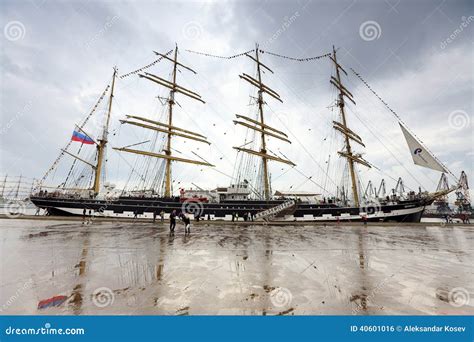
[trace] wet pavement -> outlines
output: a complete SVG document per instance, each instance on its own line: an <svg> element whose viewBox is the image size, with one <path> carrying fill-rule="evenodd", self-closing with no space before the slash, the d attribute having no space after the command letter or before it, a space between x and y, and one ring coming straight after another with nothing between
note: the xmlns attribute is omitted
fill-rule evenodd
<svg viewBox="0 0 474 342"><path fill-rule="evenodd" d="M0 271L0 314L44 314L205 315L209 314L228 315L336 315L451 314L474 315L474 228L467 226L421 225L385 226L370 225L338 226L299 225L295 226L242 226L229 224L193 225L191 234L185 237L183 225L179 223L174 236L170 236L166 224L119 222L95 222L86 226L79 222L63 221L2 219L0 223L1 266ZM38 310L38 303L49 298L52 305Z"/></svg>

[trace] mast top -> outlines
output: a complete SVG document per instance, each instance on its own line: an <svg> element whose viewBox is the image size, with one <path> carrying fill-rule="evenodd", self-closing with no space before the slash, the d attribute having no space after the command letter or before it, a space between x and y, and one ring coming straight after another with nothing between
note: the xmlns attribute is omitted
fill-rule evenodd
<svg viewBox="0 0 474 342"><path fill-rule="evenodd" d="M236 118L241 120L234 120L234 124L246 127L260 133L261 141L260 151L239 147L234 147L237 151L260 157L262 160L263 170L262 168L263 188L263 197L268 201L271 197L271 191L270 178L268 168L268 161L277 161L294 167L296 165L289 160L272 155L267 152L266 139L269 136L291 144L285 133L266 124L264 120L264 112L263 107L265 103L263 97L264 93L277 100L283 102L278 93L262 82L261 67L273 73L275 73L269 67L261 62L259 56L259 44L255 42L255 57L247 53L243 54L257 64L257 74L255 78L243 72L239 77L258 89L258 96L257 100L259 113L259 117L255 120L246 116L236 115Z"/></svg>
<svg viewBox="0 0 474 342"><path fill-rule="evenodd" d="M134 115L127 115L127 120L120 120L122 124L127 124L151 130L165 134L165 144L161 154L153 151L145 151L127 148L129 147L113 148L116 150L150 157L163 159L165 163L164 178L164 197L172 197L172 162L179 162L214 167L209 163L185 158L177 156L172 153L172 137L178 137L209 144L206 137L198 133L182 128L175 126L173 122L173 108L176 103L175 98L176 93L182 94L189 98L205 103L199 94L182 86L177 83L177 72L178 67L182 68L197 74L195 70L179 62L178 61L178 45L175 43L174 55L172 59L167 55L156 51L152 51L162 58L172 62L173 67L171 81L148 72L139 73L138 76L146 79L154 83L169 89L168 104L168 118L166 123L157 121L140 116Z"/></svg>
<svg viewBox="0 0 474 342"><path fill-rule="evenodd" d="M337 104L340 109L341 120L342 122L333 121L333 128L344 135L345 145L344 151L338 151L339 155L347 159L352 186L353 197L355 206L360 207L359 199L358 186L355 171L355 163L371 168L371 165L358 153L353 153L351 141L353 141L364 147L365 146L360 136L348 127L345 111L345 99L347 99L355 105L356 103L351 92L343 85L340 70L347 76L347 73L342 66L338 63L336 54L337 50L333 44L333 51L332 56L329 56L334 64L336 71L336 77L331 76L330 83L339 91Z"/></svg>

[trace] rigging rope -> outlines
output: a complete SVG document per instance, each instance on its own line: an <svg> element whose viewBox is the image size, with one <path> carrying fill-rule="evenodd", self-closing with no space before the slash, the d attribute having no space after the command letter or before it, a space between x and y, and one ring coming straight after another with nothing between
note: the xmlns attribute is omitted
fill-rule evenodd
<svg viewBox="0 0 474 342"><path fill-rule="evenodd" d="M408 126L394 110L377 94L359 73L357 73L353 68L349 68L354 74L384 105L396 118L399 122L403 124L405 128L406 129L418 140L437 162L440 163L456 180L456 176L436 157L432 151L430 151L420 138L412 131L408 128Z"/></svg>
<svg viewBox="0 0 474 342"><path fill-rule="evenodd" d="M69 171L63 184L63 190L64 190L69 179L72 173L76 163L77 159L74 159ZM78 150L77 155L80 155L80 153L84 144L83 142L82 142ZM77 182L76 180L76 184L77 186ZM59 186L58 187L59 189Z"/></svg>
<svg viewBox="0 0 474 342"><path fill-rule="evenodd" d="M37 185L37 187L41 187L43 183L52 171L55 169L59 162L61 160L65 153L64 151L68 150L68 149L73 141L71 139L66 145L59 155L45 174L42 178ZM108 84L96 103L81 125L78 126L81 130L86 124L89 120L92 115L93 115L105 96L110 87L110 84Z"/></svg>
<svg viewBox="0 0 474 342"><path fill-rule="evenodd" d="M335 181L328 175L324 169L320 164L312 155L307 149L303 143L298 139L297 135L292 132L288 127L287 129L288 131L303 149L307 154L313 161L326 175L331 182L335 185L337 185ZM317 186L319 186L325 191L331 194L331 192L325 188L323 188L319 185ZM274 110L268 105L266 106L275 114L276 114ZM275 115L279 121L283 124L284 124L280 118L276 115Z"/></svg>
<svg viewBox="0 0 474 342"><path fill-rule="evenodd" d="M215 55L207 53L190 50L184 50L186 51L192 53L209 57L224 59L231 59L242 56L248 53L256 51L253 49L242 53L241 53L231 56L223 56Z"/></svg>
<svg viewBox="0 0 474 342"><path fill-rule="evenodd" d="M314 177L312 176L306 176L303 172L299 170L295 167L291 168L293 169L307 179L306 180L311 182L320 188L324 191L331 195L333 195L335 194L331 192L324 188L319 184L312 179ZM302 185L302 184L298 186L299 187L303 186Z"/></svg>
<svg viewBox="0 0 474 342"><path fill-rule="evenodd" d="M161 56L157 59L149 64L142 67L138 69L123 75L119 76L119 79L122 79L132 75L137 74L137 73L147 69L154 65L160 61L165 57ZM167 56L170 55L174 50L170 50L163 55Z"/></svg>
<svg viewBox="0 0 474 342"><path fill-rule="evenodd" d="M386 143L390 142L390 139L386 138L382 139L379 137L380 133L379 134L380 130L375 126L373 121L367 121L362 118L355 110L351 109L351 107L347 107L350 112L362 123L365 127L378 141L391 155L415 182L426 190L426 189L418 179L405 165L397 156L398 155L391 150ZM398 179L393 177L389 174L377 168L377 170L386 175L397 183ZM367 95L361 94L363 96L369 101L371 101ZM397 146L392 140L391 144L395 147ZM407 186L411 191L415 189L410 188ZM397 152L396 148L393 149ZM369 126L369 122L372 127Z"/></svg>
<svg viewBox="0 0 474 342"><path fill-rule="evenodd" d="M286 59L297 61L299 62L308 61L320 59L325 57L329 57L331 54L332 53L328 53L323 55L313 57L305 58L298 58L290 57L282 55L267 51L261 50L260 51L260 52L269 54L270 55Z"/></svg>

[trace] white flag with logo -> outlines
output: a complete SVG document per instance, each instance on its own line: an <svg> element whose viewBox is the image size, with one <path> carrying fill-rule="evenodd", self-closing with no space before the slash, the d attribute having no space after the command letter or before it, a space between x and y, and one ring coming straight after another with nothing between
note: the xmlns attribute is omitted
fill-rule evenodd
<svg viewBox="0 0 474 342"><path fill-rule="evenodd" d="M447 170L418 142L413 135L409 133L407 129L400 124L401 129L404 135L406 140L413 160L415 164L428 168L442 172L447 172Z"/></svg>

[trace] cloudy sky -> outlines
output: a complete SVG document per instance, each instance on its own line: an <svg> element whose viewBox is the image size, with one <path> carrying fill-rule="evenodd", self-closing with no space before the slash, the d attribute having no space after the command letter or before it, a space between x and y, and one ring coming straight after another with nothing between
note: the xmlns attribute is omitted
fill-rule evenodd
<svg viewBox="0 0 474 342"><path fill-rule="evenodd" d="M253 49L258 41L262 50L296 58L319 56L337 48L338 58L349 74L343 81L356 98L357 106L348 105L348 125L361 135L367 147L355 149L380 170L359 168L364 183L371 179L376 184L384 177L391 188L400 175L410 189L435 189L440 173L414 166L396 119L383 105L351 72L350 67L361 74L365 79L429 148L456 176L464 169L473 181L473 57L474 5L472 1L393 1L327 1L313 0L291 1L99 1L6 0L1 3L0 22L3 28L0 57L1 89L1 173L40 179L70 138L74 125L87 115L110 80L113 66L123 75L155 60L153 50L165 52L179 45L179 60L197 70L197 76L182 69L178 74L178 83L203 95L205 105L178 96L175 123L206 135L213 144L209 147L176 141L175 149L189 158L191 149L216 165L217 170L187 166L175 168L173 179L181 185L197 184L203 187L229 184L236 160L236 152L231 147L243 144L246 131L232 123L235 113L253 116L256 111L249 96L256 92L237 76L243 72L254 75L256 66L245 56L228 60L193 54L189 50L227 56ZM264 53L261 58L275 73L264 73L264 81L282 95L283 104L268 98L265 110L267 122L287 132L293 143L289 145L269 139L271 151L280 151L298 165L296 169L272 163L271 168L274 190L320 191L334 187L344 166L335 155L341 141L330 125L339 116L334 105L335 93L328 80L335 71L327 57L302 63ZM122 146L144 141L150 133L131 127L122 127L118 121L128 113L158 119L164 110L156 96L166 96L166 91L136 75L117 80L112 116L110 146ZM108 180L121 186L138 159L109 150ZM147 70L165 78L169 77L171 64L163 60ZM61 174L51 181L61 182ZM97 113L106 111L102 104Z"/></svg>

